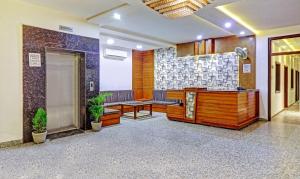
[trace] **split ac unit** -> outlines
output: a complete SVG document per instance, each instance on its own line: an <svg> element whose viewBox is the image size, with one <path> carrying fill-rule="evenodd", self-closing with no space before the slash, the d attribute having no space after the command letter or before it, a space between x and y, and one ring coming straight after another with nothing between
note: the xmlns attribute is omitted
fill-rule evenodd
<svg viewBox="0 0 300 179"><path fill-rule="evenodd" d="M123 60L127 58L128 56L128 52L124 50L116 49L109 48L105 48L104 51L104 58L119 60Z"/></svg>

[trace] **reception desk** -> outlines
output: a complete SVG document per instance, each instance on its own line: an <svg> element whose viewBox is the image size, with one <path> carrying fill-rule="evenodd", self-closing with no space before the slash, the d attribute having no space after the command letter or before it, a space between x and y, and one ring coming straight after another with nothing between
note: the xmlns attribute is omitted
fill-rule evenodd
<svg viewBox="0 0 300 179"><path fill-rule="evenodd" d="M182 102L181 104L173 105L167 107L167 117L171 120L207 125L211 126L227 128L234 129L240 129L254 122L258 119L259 113L259 91L255 90L235 91L212 91L204 89L198 88L187 88L183 90L168 90L167 95L167 99L176 99Z"/></svg>

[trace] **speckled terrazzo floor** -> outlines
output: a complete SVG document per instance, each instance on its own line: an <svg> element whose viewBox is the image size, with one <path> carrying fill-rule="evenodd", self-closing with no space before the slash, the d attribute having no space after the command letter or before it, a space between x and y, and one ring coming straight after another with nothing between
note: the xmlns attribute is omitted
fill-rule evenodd
<svg viewBox="0 0 300 179"><path fill-rule="evenodd" d="M240 178L285 178L300 178L300 124L290 123L277 119L270 123L262 121L256 123L241 131L236 131L177 122L168 121L164 115L159 113L154 113L154 118L135 121L131 119L123 119L120 125L106 128L97 134L89 132L69 137L53 140L41 145L27 144L23 146L5 149L0 149L0 178L73 178L136 178L140 179L145 178Z"/></svg>

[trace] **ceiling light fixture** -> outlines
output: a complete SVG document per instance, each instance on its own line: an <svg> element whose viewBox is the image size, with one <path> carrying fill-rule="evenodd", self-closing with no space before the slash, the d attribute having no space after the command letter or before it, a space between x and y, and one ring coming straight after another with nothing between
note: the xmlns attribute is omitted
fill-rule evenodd
<svg viewBox="0 0 300 179"><path fill-rule="evenodd" d="M201 40L203 38L202 35L198 35L197 38L199 40Z"/></svg>
<svg viewBox="0 0 300 179"><path fill-rule="evenodd" d="M143 0L144 4L163 15L168 17L169 18L175 18L187 16L191 15L195 12L211 3L211 2L215 0Z"/></svg>
<svg viewBox="0 0 300 179"><path fill-rule="evenodd" d="M228 22L223 25L227 28L229 28L233 25L229 22Z"/></svg>
<svg viewBox="0 0 300 179"><path fill-rule="evenodd" d="M121 20L121 15L117 13L114 13L113 16L113 18L117 20Z"/></svg>
<svg viewBox="0 0 300 179"><path fill-rule="evenodd" d="M142 49L144 47L141 45L137 45L136 48L138 49Z"/></svg>
<svg viewBox="0 0 300 179"><path fill-rule="evenodd" d="M108 45L110 45L114 44L114 40L112 39L108 39L107 42Z"/></svg>
<svg viewBox="0 0 300 179"><path fill-rule="evenodd" d="M245 31L241 31L240 34L241 35L245 35Z"/></svg>

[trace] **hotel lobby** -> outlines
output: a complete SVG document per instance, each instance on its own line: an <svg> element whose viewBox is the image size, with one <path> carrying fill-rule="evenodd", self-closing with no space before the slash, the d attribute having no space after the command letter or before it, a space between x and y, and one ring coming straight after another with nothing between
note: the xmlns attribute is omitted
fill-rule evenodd
<svg viewBox="0 0 300 179"><path fill-rule="evenodd" d="M73 0L2 0L0 8L0 55L1 59L0 74L0 178L188 178L300 178L300 172L300 39L299 0L287 0L284 4L279 0L118 0L91 0L87 1Z"/></svg>

